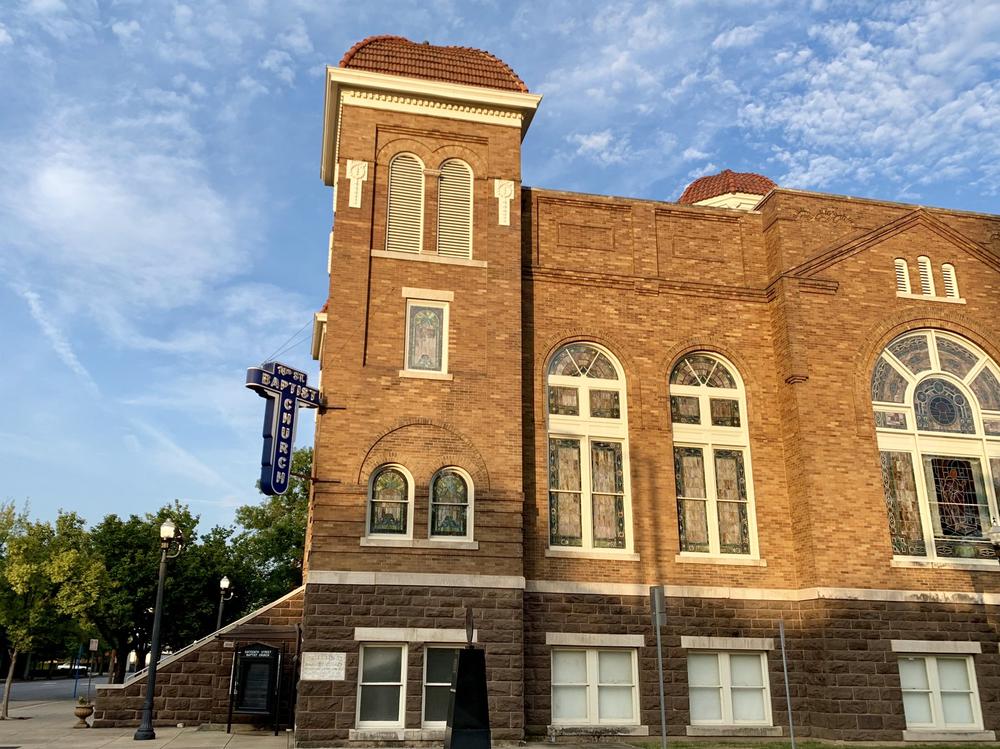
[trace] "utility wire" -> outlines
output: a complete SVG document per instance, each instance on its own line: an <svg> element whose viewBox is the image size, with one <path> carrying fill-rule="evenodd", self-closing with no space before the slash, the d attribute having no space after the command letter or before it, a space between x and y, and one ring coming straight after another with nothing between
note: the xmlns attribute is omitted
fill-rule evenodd
<svg viewBox="0 0 1000 749"><path fill-rule="evenodd" d="M263 359L264 362L271 361L276 356L283 352L285 346L296 337L312 323L312 320L309 320L294 333L272 353Z"/></svg>

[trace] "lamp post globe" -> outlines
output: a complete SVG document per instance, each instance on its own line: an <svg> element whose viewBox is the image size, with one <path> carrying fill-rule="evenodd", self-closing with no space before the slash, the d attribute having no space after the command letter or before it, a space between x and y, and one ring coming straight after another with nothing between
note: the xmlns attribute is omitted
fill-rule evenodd
<svg viewBox="0 0 1000 749"><path fill-rule="evenodd" d="M229 591L231 583L228 576L223 576L220 581L219 585L220 589L220 599L218 611L216 631L222 628L222 624L224 602L231 599L233 596L233 591Z"/></svg>
<svg viewBox="0 0 1000 749"><path fill-rule="evenodd" d="M160 558L157 589L151 638L150 659L146 680L145 696L140 725L133 736L134 740L155 740L155 732L153 728L153 705L155 690L157 666L160 655L160 634L167 560L178 556L183 546L183 535L171 519L167 518L162 523L159 530L161 554ZM170 553L172 547L176 548L174 552Z"/></svg>
<svg viewBox="0 0 1000 749"><path fill-rule="evenodd" d="M220 588L223 592L227 590L230 586L230 581L228 576L223 576L220 581Z"/></svg>

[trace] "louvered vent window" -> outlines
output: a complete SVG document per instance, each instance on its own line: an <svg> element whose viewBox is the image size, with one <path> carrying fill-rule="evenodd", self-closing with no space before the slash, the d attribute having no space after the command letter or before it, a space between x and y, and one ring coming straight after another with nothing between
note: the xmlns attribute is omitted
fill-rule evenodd
<svg viewBox="0 0 1000 749"><path fill-rule="evenodd" d="M386 249L391 251L413 253L421 253L423 228L423 203L424 187L423 164L415 155L403 153L394 157L389 166L389 188Z"/></svg>
<svg viewBox="0 0 1000 749"><path fill-rule="evenodd" d="M928 256L920 256L918 259L918 266L921 289L922 294L931 296L935 295L931 264Z"/></svg>
<svg viewBox="0 0 1000 749"><path fill-rule="evenodd" d="M945 294L946 297L955 299L959 298L959 294L955 269L952 264L947 263L942 265L942 272Z"/></svg>
<svg viewBox="0 0 1000 749"><path fill-rule="evenodd" d="M896 288L898 293L903 293L907 294L911 292L908 266L906 260L898 257L895 261L895 270Z"/></svg>
<svg viewBox="0 0 1000 749"><path fill-rule="evenodd" d="M448 160L442 165L439 186L438 255L460 258L472 258L472 192L473 182L471 169L460 160Z"/></svg>

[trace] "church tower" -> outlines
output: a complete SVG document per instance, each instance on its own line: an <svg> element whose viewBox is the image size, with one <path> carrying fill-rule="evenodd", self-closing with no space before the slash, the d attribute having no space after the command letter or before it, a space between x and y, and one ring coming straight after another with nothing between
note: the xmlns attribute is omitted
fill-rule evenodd
<svg viewBox="0 0 1000 749"><path fill-rule="evenodd" d="M308 538L303 633L303 674L297 713L297 740L304 746L363 739L410 741L443 737L452 651L465 643L465 610L472 608L478 641L487 651L495 739L521 738L523 549L521 221L520 146L539 101L508 65L487 52L378 35L358 43L327 74L321 176L333 188L335 220L329 250L330 295L315 324L313 352L320 362L323 409L317 420L315 477ZM331 659L344 662L344 671L309 680L310 668Z"/></svg>

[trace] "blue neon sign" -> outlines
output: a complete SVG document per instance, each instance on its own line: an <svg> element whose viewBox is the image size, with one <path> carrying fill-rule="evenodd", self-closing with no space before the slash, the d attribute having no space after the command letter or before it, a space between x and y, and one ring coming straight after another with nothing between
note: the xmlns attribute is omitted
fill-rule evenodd
<svg viewBox="0 0 1000 749"><path fill-rule="evenodd" d="M267 362L259 367L247 368L246 386L267 400L263 429L263 445L260 483L262 493L269 495L281 495L287 490L290 478L292 451L294 443L298 407L318 408L320 400L319 390L307 386L307 374L276 362Z"/></svg>

